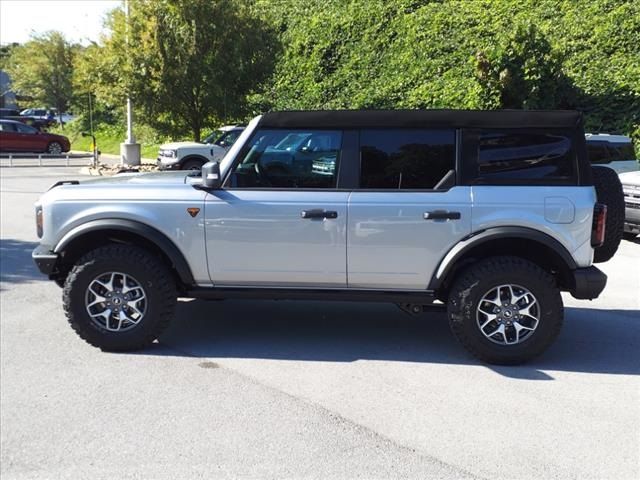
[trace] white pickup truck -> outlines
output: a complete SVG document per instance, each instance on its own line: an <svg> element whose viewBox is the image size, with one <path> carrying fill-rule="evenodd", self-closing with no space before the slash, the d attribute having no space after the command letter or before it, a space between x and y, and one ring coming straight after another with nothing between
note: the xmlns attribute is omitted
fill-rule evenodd
<svg viewBox="0 0 640 480"><path fill-rule="evenodd" d="M174 169L181 170L200 170L202 166L209 161L220 161L244 129L244 126L223 126L204 139L202 142L176 142L164 144L160 146L157 162L158 168L162 170Z"/></svg>

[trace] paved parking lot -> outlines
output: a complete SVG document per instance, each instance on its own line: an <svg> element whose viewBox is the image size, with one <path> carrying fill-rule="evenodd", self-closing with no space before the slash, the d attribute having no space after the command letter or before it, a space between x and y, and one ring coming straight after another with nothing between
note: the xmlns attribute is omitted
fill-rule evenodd
<svg viewBox="0 0 640 480"><path fill-rule="evenodd" d="M541 359L522 367L490 367L473 360L450 336L444 315L407 316L392 305L269 301L180 302L176 321L155 347L136 354L105 354L85 344L70 330L62 313L60 289L37 273L29 255L36 242L32 203L51 184L62 178L78 178L77 168L0 168L1 190L0 377L1 469L2 479L65 478L518 478L640 479L640 241L624 241L616 258L602 267L610 277L604 297L589 303L566 297L566 323L558 341Z"/></svg>

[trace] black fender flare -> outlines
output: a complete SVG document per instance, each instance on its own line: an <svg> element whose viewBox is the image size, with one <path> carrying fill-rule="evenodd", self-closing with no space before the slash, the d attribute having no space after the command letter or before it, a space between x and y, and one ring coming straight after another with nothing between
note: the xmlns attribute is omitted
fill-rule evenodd
<svg viewBox="0 0 640 480"><path fill-rule="evenodd" d="M150 226L140 222L132 220L115 219L100 219L87 222L72 229L64 235L54 248L52 252L59 253L63 252L68 245L79 237L91 232L104 230L121 231L135 234L144 238L158 247L171 261L181 281L186 285L194 285L195 281L189 265L184 256L172 240L169 239L165 234Z"/></svg>
<svg viewBox="0 0 640 480"><path fill-rule="evenodd" d="M428 290L437 290L442 284L456 264L459 259L463 258L466 253L480 245L494 240L508 238L519 238L534 241L543 245L556 252L565 265L569 270L573 270L577 269L577 264L568 250L557 240L545 233L525 227L509 226L504 227L495 227L470 235L462 240L448 251L439 264L431 279Z"/></svg>

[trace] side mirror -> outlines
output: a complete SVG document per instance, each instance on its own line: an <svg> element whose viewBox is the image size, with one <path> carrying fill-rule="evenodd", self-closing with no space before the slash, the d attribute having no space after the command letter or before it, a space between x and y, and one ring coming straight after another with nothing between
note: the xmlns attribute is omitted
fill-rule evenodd
<svg viewBox="0 0 640 480"><path fill-rule="evenodd" d="M204 164L202 168L202 183L203 187L210 189L220 189L222 181L220 173L220 167L218 162L209 162Z"/></svg>

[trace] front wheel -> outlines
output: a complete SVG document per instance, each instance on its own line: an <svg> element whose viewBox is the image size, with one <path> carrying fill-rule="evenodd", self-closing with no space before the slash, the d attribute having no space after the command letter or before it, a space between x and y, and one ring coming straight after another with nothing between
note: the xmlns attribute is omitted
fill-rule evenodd
<svg viewBox="0 0 640 480"><path fill-rule="evenodd" d="M175 282L171 273L160 259L138 247L123 245L109 245L93 250L81 258L74 266L67 277L63 291L63 304L69 323L79 336L91 345L110 351L129 351L144 348L153 342L164 330L172 319L177 298Z"/></svg>
<svg viewBox="0 0 640 480"><path fill-rule="evenodd" d="M61 144L57 142L52 142L48 145L47 149L47 153L52 154L57 154L57 155L61 154L63 149L62 148Z"/></svg>
<svg viewBox="0 0 640 480"><path fill-rule="evenodd" d="M476 357L488 363L507 365L523 363L541 354L553 343L560 331L563 321L563 305L559 290L553 277L535 264L522 258L505 256L490 258L471 266L457 278L450 293L448 303L448 315L451 330L463 346Z"/></svg>
<svg viewBox="0 0 640 480"><path fill-rule="evenodd" d="M203 161L195 159L193 159L185 161L181 168L183 170L197 170L197 171L201 170L204 163Z"/></svg>

